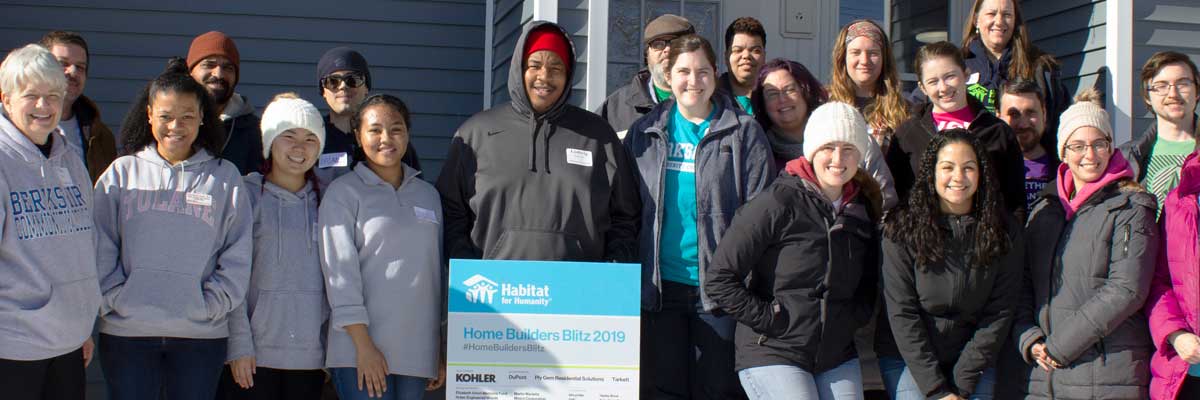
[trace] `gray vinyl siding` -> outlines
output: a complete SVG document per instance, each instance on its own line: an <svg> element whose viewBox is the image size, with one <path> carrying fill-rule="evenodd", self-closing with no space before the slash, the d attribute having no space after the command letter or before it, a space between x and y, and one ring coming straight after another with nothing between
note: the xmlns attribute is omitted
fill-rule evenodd
<svg viewBox="0 0 1200 400"><path fill-rule="evenodd" d="M1133 6L1134 19L1133 28L1133 58L1132 62L1134 83L1133 120L1134 136L1140 135L1154 120L1153 114L1142 99L1143 88L1140 76L1141 67L1156 52L1171 50L1187 54L1193 62L1200 62L1200 4L1193 0L1157 0L1153 1L1134 1Z"/></svg>
<svg viewBox="0 0 1200 400"><path fill-rule="evenodd" d="M527 7L525 0L485 0L488 1L496 1L493 17L493 59L491 67L492 80L491 85L492 96L491 105L502 104L510 99L507 86L510 64L514 48L524 25L532 19L531 1Z"/></svg>
<svg viewBox="0 0 1200 400"><path fill-rule="evenodd" d="M1022 2L1023 12L1033 44L1040 49L1055 56L1060 62L1063 80L1072 95L1080 90L1095 85L1098 79L1103 79L1106 53L1106 0L1082 0L1036 1L1027 0Z"/></svg>
<svg viewBox="0 0 1200 400"><path fill-rule="evenodd" d="M89 43L91 61L85 94L99 103L102 120L116 131L138 91L162 70L168 57L186 55L192 37L210 30L220 30L234 38L241 55L240 77L235 91L246 96L260 111L275 94L292 90L327 112L317 84L316 63L325 50L346 44L362 52L371 65L373 93L389 93L404 99L413 113L412 139L421 156L427 180L437 177L450 139L458 125L477 110L482 102L482 70L485 6L482 0L356 2L351 6L323 1L251 2L225 0L190 2L175 0L117 0L102 2L91 0L0 0L0 49L8 50L39 39L48 30L63 29L79 32Z"/></svg>
<svg viewBox="0 0 1200 400"><path fill-rule="evenodd" d="M839 3L839 9L838 28L842 27L855 20L862 19L871 19L882 25L884 20L884 2L877 0L841 0Z"/></svg>
<svg viewBox="0 0 1200 400"><path fill-rule="evenodd" d="M586 100L586 85L588 42L587 38L588 20L588 0L559 0L558 17L558 22L570 35L576 50L576 70L573 74L573 82L571 82L571 92L568 100L570 104L583 107Z"/></svg>

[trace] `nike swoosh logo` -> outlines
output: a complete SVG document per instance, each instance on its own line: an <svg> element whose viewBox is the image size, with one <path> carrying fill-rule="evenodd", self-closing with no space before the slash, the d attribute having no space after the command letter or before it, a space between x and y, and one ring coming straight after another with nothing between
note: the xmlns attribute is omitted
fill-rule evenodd
<svg viewBox="0 0 1200 400"><path fill-rule="evenodd" d="M505 132L502 130L498 130L500 131L488 131L487 135L489 136L493 136L497 134Z"/></svg>

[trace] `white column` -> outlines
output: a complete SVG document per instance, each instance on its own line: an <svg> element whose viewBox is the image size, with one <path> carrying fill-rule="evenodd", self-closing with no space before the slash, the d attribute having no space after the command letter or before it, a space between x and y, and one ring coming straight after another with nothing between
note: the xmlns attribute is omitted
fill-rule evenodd
<svg viewBox="0 0 1200 400"><path fill-rule="evenodd" d="M526 0L532 3L532 16L533 20L537 20L553 22L557 23L558 11L558 0Z"/></svg>
<svg viewBox="0 0 1200 400"><path fill-rule="evenodd" d="M491 107L492 103L492 93L494 50L494 35L495 23L494 19L495 11L495 0L486 0L484 52L483 79L483 102L482 109L487 109Z"/></svg>
<svg viewBox="0 0 1200 400"><path fill-rule="evenodd" d="M587 35L587 51L586 58L587 70L585 78L586 92L584 108L588 110L593 110L603 103L607 95L607 81L608 18L609 0L588 0Z"/></svg>
<svg viewBox="0 0 1200 400"><path fill-rule="evenodd" d="M1133 9L1132 0L1107 0L1106 5L1106 28L1107 32L1105 57L1108 70L1108 79L1107 110L1110 114L1114 135L1114 143L1124 143L1132 139L1132 116L1135 97L1134 89L1136 85L1133 68Z"/></svg>

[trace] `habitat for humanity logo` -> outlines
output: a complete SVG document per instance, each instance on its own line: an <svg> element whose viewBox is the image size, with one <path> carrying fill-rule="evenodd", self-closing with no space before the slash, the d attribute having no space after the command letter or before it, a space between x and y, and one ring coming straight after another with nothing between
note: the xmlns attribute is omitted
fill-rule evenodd
<svg viewBox="0 0 1200 400"><path fill-rule="evenodd" d="M466 298L469 302L491 304L494 300L494 296L497 291L498 284L491 280L481 275L476 274L463 282L468 288L466 294Z"/></svg>
<svg viewBox="0 0 1200 400"><path fill-rule="evenodd" d="M465 296L470 303L493 304L496 299L496 295L499 291L501 304L510 305L533 305L548 306L551 300L550 285L518 284L498 283L484 276L477 274L462 282L467 288Z"/></svg>

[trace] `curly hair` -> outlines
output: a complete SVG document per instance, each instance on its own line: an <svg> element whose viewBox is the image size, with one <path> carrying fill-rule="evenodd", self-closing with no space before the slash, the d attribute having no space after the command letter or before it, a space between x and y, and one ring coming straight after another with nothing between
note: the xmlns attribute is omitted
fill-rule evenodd
<svg viewBox="0 0 1200 400"><path fill-rule="evenodd" d="M756 110L765 110L766 106L763 94L766 77L776 71L787 71L797 83L807 108L806 118L811 115L813 110L828 101L828 96L821 84L803 64L783 58L776 58L767 62L761 69L751 96L752 108ZM771 129L774 124L765 111L758 113L754 116L765 131Z"/></svg>
<svg viewBox="0 0 1200 400"><path fill-rule="evenodd" d="M918 266L928 266L941 261L945 257L944 246L948 233L942 227L940 220L943 214L935 187L935 177L939 151L950 144L961 143L971 147L979 164L979 181L972 199L971 215L977 221L971 241L973 265L985 266L1008 251L1011 246L995 176L986 152L972 133L964 129L948 129L934 136L922 157L917 181L912 190L906 203L886 216L883 229L885 237L915 251Z"/></svg>
<svg viewBox="0 0 1200 400"><path fill-rule="evenodd" d="M141 91L123 120L121 132L122 142L122 154L133 154L147 146L156 143L149 121L149 107L153 98L161 93L170 93L195 96L201 108L201 123L198 129L198 135L192 145L192 150L201 149L207 150L214 157L220 157L222 148L225 142L225 132L215 104L205 88L190 76L185 62L182 58L176 57L169 60L165 71L153 80Z"/></svg>
<svg viewBox="0 0 1200 400"><path fill-rule="evenodd" d="M885 43L881 46L881 72L874 89L874 102L860 111L870 125L876 129L888 129L893 131L909 118L908 105L903 96L903 90L891 46ZM871 20L856 20L843 27L837 37L831 57L833 61L829 91L829 99L855 105L855 84L850 78L846 67L847 49L847 38L850 27L860 23L870 23L883 35L883 41L888 42L887 34Z"/></svg>

